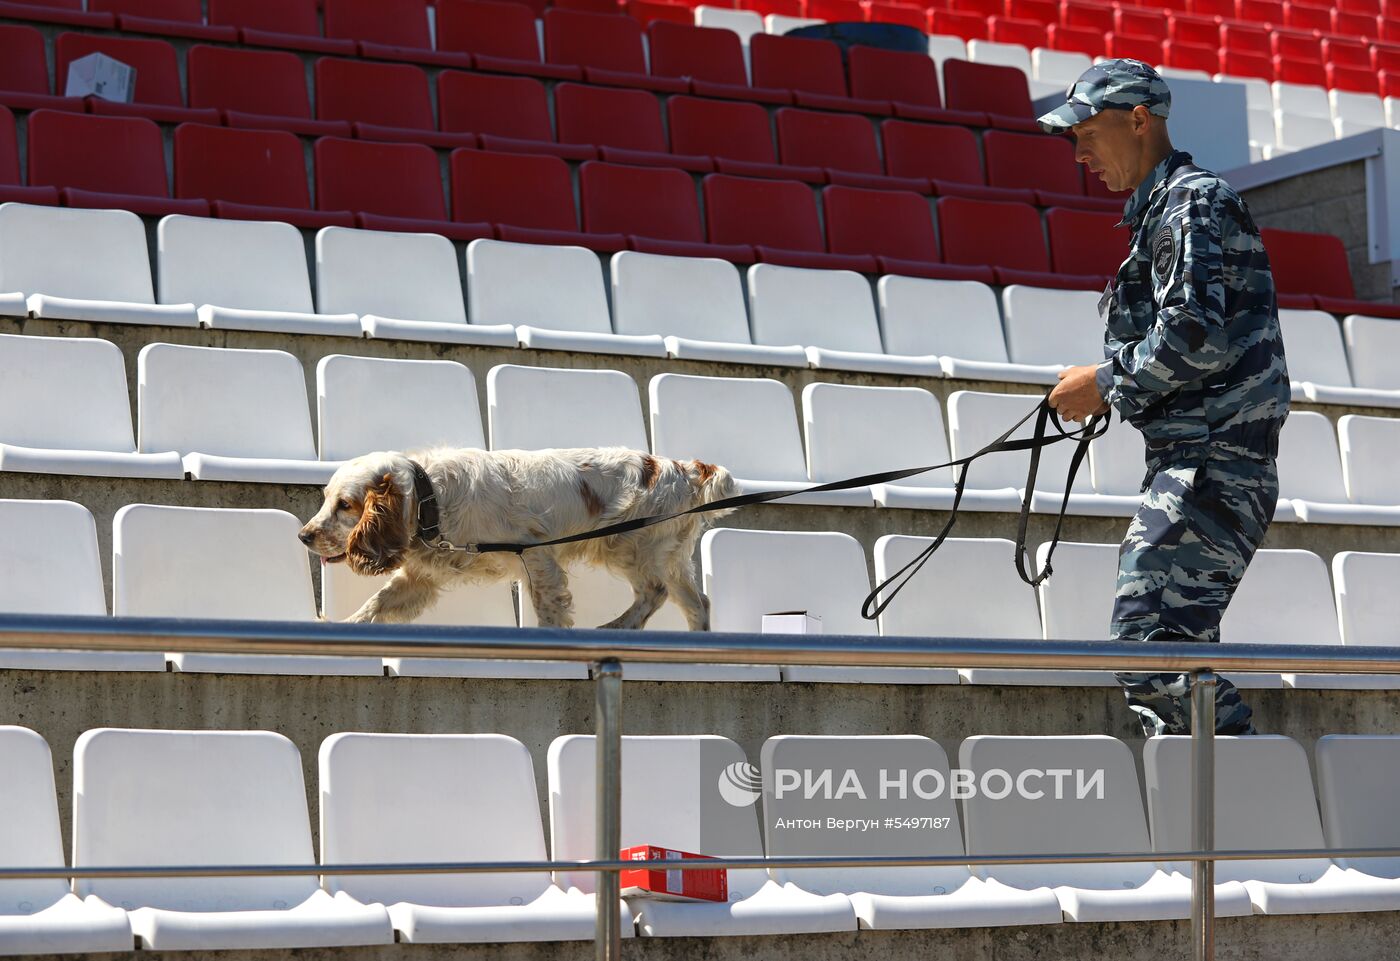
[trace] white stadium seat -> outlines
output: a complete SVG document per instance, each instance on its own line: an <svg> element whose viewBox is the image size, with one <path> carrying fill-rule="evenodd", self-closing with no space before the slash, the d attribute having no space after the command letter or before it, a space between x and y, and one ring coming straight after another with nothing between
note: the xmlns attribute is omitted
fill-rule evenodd
<svg viewBox="0 0 1400 961"><path fill-rule="evenodd" d="M1297 741L1279 735L1222 736L1215 737L1215 848L1222 850L1321 849L1326 847L1307 756ZM1311 914L1400 909L1400 882L1347 872L1326 858L1277 860L1227 860L1215 862L1216 887L1233 880L1245 883L1256 914ZM1153 850L1166 852L1192 849L1190 736L1160 736L1147 739L1143 759ZM1188 865L1177 866L1183 875L1190 873Z"/></svg>
<svg viewBox="0 0 1400 961"><path fill-rule="evenodd" d="M1299 116L1330 119L1332 115L1331 106L1326 89L1320 86L1282 82L1275 82L1271 84L1274 102L1274 109L1279 112Z"/></svg>
<svg viewBox="0 0 1400 961"><path fill-rule="evenodd" d="M314 621L316 614L306 550L297 538L302 522L286 511L265 509L175 507L134 504L118 509L113 522L113 612L115 616ZM383 673L379 658L194 653L169 655L175 670L226 673L313 674L376 676Z"/></svg>
<svg viewBox="0 0 1400 961"><path fill-rule="evenodd" d="M1278 134L1278 146L1290 150L1299 150L1332 142L1336 137L1336 131L1331 120L1327 118L1293 114L1276 110L1275 117Z"/></svg>
<svg viewBox="0 0 1400 961"><path fill-rule="evenodd" d="M876 622L861 617L861 605L871 589L864 551L854 538L844 533L713 529L701 536L701 553L705 595L710 599L712 631L760 633L764 614L805 611L821 620L824 634L876 635ZM907 668L784 666L783 679L792 681L872 682L920 683L927 671Z"/></svg>
<svg viewBox="0 0 1400 961"><path fill-rule="evenodd" d="M935 61L939 74L939 84L943 85L943 64L949 59L968 60L966 43L961 37L933 34L929 34L928 39L928 55Z"/></svg>
<svg viewBox="0 0 1400 961"><path fill-rule="evenodd" d="M73 894L66 879L0 881L0 956L130 951L134 938L124 910L84 900ZM46 741L32 730L15 726L0 726L0 766L7 774L0 782L0 807L6 814L0 821L0 868L56 868L65 866L51 753Z"/></svg>
<svg viewBox="0 0 1400 961"><path fill-rule="evenodd" d="M71 337L40 337L0 334L0 471L118 477L181 479L185 473L178 452L136 453L126 373L122 350L107 340Z"/></svg>
<svg viewBox="0 0 1400 961"><path fill-rule="evenodd" d="M824 483L881 471L944 463L950 460L938 400L925 389L908 387L867 387L841 384L821 383L806 385L801 395L807 447L808 474L813 482ZM879 506L946 510L952 505L954 473L949 467L870 487Z"/></svg>
<svg viewBox="0 0 1400 961"><path fill-rule="evenodd" d="M949 537L926 562L879 617L880 633L886 636L957 637L1011 639L1040 639L1041 630L1034 592L1017 578L1012 562L1015 547L1011 541L997 538L974 539ZM881 583L903 568L932 543L932 538L885 534L875 542L875 578ZM927 669L930 681L959 683L959 671L943 668ZM961 672L971 683L983 682L976 670Z"/></svg>
<svg viewBox="0 0 1400 961"><path fill-rule="evenodd" d="M182 454L184 470L196 479L285 484L325 484L338 465L317 461L304 375L300 361L284 351L200 347L158 343L145 346L138 354L138 448L142 453L173 450Z"/></svg>
<svg viewBox="0 0 1400 961"><path fill-rule="evenodd" d="M321 808L320 860L326 864L454 861L537 861L548 860L533 765L528 748L513 738L495 734L346 734L334 734L322 743L319 753ZM364 904L384 904L401 941L409 943L464 943L580 940L594 937L596 914L593 898L576 891L565 893L546 873L525 872L513 874L327 875L324 886L333 894L344 894ZM623 934L631 934L631 917L623 913Z"/></svg>
<svg viewBox="0 0 1400 961"><path fill-rule="evenodd" d="M876 286L885 346L891 354L938 355L941 372L950 377L1054 385L1062 364L1040 365L1016 364L1009 362L997 299L991 288L978 282L933 280L888 275L881 277Z"/></svg>
<svg viewBox="0 0 1400 961"><path fill-rule="evenodd" d="M804 345L810 365L817 368L919 376L939 376L942 370L937 356L905 356L885 353L868 281L858 272L839 270L824 270L757 264L748 269L748 294L752 332L755 343L776 346Z"/></svg>
<svg viewBox="0 0 1400 961"><path fill-rule="evenodd" d="M1400 592L1394 589L1400 582L1400 554L1342 551L1334 555L1331 565L1342 640L1348 646L1367 645L1400 646Z"/></svg>
<svg viewBox="0 0 1400 961"><path fill-rule="evenodd" d="M936 741L918 734L864 737L778 736L764 741L760 766L764 782L764 832L768 856L918 854L934 857L963 856L964 850L957 803L946 789L931 798L881 799L879 814L899 817L945 819L943 827L898 831L898 845L877 843L891 831L871 832L872 843L857 845L844 836L825 846L815 843L821 833L785 831L776 823L785 818L803 819L850 815L850 806L822 797L780 797L775 771L832 770L840 777L851 770L869 794L888 772L936 772L945 786L952 782L947 755ZM838 893L849 897L862 929L882 930L975 927L1058 923L1061 919L1060 905L1050 891L1022 891L978 877L965 865L890 868L773 869L776 880L807 892Z"/></svg>
<svg viewBox="0 0 1400 961"><path fill-rule="evenodd" d="M1400 847L1399 823L1394 816L1393 800L1397 793L1396 775L1400 770L1400 738L1393 735L1325 735L1317 740L1314 747L1322 825L1328 848L1369 848ZM1340 858L1335 861L1344 870L1362 877L1400 879L1400 858Z"/></svg>
<svg viewBox="0 0 1400 961"><path fill-rule="evenodd" d="M720 794L719 779L729 769L749 769L743 749L725 737L693 736L622 737L621 840L623 847L644 844L711 856L760 857L764 850L755 806L729 806ZM849 900L841 895L818 896L770 879L763 869L732 869L727 872L729 902L687 902L645 898L632 904L641 934L651 937L697 937L796 934L856 930L857 922ZM557 861L595 856L596 820L596 748L593 736L574 735L555 738L547 753L552 855ZM596 876L590 872L560 872L558 882L571 891L594 892ZM701 811L716 811L702 819Z"/></svg>
<svg viewBox="0 0 1400 961"><path fill-rule="evenodd" d="M357 314L365 334L371 338L412 340L469 345L515 347L517 342L515 329L508 324L468 324L457 254L451 241L437 234L411 234L327 226L316 234L317 303L324 312Z"/></svg>
<svg viewBox="0 0 1400 961"><path fill-rule="evenodd" d="M27 311L37 318L105 323L151 324L195 328L199 323L194 304L163 305L155 303L145 229L140 217L130 211L74 209L8 203L0 204L0 313L21 316Z"/></svg>
<svg viewBox="0 0 1400 961"><path fill-rule="evenodd" d="M754 344L750 334L742 282L737 268L727 261L712 258L678 257L626 251L612 255L611 266L613 321L619 335L662 335L669 356L677 359L800 367L808 366L806 352L799 346L763 346Z"/></svg>
<svg viewBox="0 0 1400 961"><path fill-rule="evenodd" d="M1292 380L1295 399L1305 399L1314 403L1364 405L1400 407L1400 389L1379 389L1353 386L1340 326L1332 315L1322 311L1284 309L1279 311L1281 329L1286 343L1291 347L1289 355L1289 373Z"/></svg>
<svg viewBox="0 0 1400 961"><path fill-rule="evenodd" d="M1148 851L1150 842L1133 754L1124 742L1101 734L1069 737L1037 736L1026 737L972 736L961 742L958 766L972 772L980 785L988 772L1003 772L1011 784L1028 784L1028 791L1011 790L1002 798L980 790L963 802L969 855L1128 853ZM1191 915L1191 876L1152 862L987 865L982 876L1020 890L1053 890L1068 921L1109 922L1185 919ZM1214 898L1216 916L1227 917L1252 915L1250 896L1237 880L1216 884ZM1022 781L1026 772L1075 771L1075 781L1052 782L1042 776ZM1099 786L1081 792L1079 782L1091 771Z"/></svg>
<svg viewBox="0 0 1400 961"><path fill-rule="evenodd" d="M763 490L799 490L810 485L792 392L780 381L758 378L730 378L661 374L650 379L649 390L654 454L664 457L701 460L726 467L746 492ZM874 502L869 487L786 498L774 503L869 506Z"/></svg>
<svg viewBox="0 0 1400 961"><path fill-rule="evenodd" d="M1222 644L1249 643L1323 645L1341 645L1341 639L1326 566L1319 556L1309 551L1293 549L1261 549L1256 551L1238 586L1222 619L1220 631ZM1281 680L1279 674L1247 673L1230 677L1238 687L1278 687Z"/></svg>
<svg viewBox="0 0 1400 961"><path fill-rule="evenodd" d="M1056 50L1037 46L1031 53L1033 78L1039 81L1058 84L1062 89L1077 81L1081 74L1092 66L1092 60L1088 55L1076 52Z"/></svg>
<svg viewBox="0 0 1400 961"><path fill-rule="evenodd" d="M1386 127L1384 108L1380 97L1373 93L1362 93L1333 89L1328 94L1334 123L1338 125L1339 134L1343 124L1352 132Z"/></svg>
<svg viewBox="0 0 1400 961"><path fill-rule="evenodd" d="M1343 321L1343 332L1353 380L1356 387L1379 395L1376 400L1368 401L1381 406L1400 406L1400 370L1392 360L1400 350L1400 320L1351 315ZM1381 404L1382 398L1389 403Z"/></svg>
<svg viewBox="0 0 1400 961"><path fill-rule="evenodd" d="M1002 298L1008 353L1013 362L1036 366L1094 364L1102 361L1104 328L1097 306L1100 294L1090 291L1042 289L1020 285L1009 285L1002 290Z"/></svg>
<svg viewBox="0 0 1400 961"><path fill-rule="evenodd" d="M708 5L699 5L694 9L695 25L701 27L727 29L737 34L741 42L746 48L751 37L755 34L765 32L762 15L754 11L740 10Z"/></svg>
<svg viewBox="0 0 1400 961"><path fill-rule="evenodd" d="M826 21L814 18L798 17L775 14L769 14L764 17L765 31L770 34L781 35L798 28L809 26L820 25Z"/></svg>
<svg viewBox="0 0 1400 961"><path fill-rule="evenodd" d="M1029 50L1021 44L993 42L976 39L967 41L968 59L974 62L1016 68L1029 78L1032 72L1032 64Z"/></svg>
<svg viewBox="0 0 1400 961"><path fill-rule="evenodd" d="M159 301L164 304L195 303L201 325L211 329L260 331L283 334L311 334L361 337L360 319L353 313L315 313L301 231L289 224L269 221L221 220L208 217L173 215L161 218L157 230Z"/></svg>
<svg viewBox="0 0 1400 961"><path fill-rule="evenodd" d="M301 758L293 742L279 734L261 731L178 731L99 729L83 732L74 748L73 867L144 865L312 864L314 857ZM144 949L196 951L392 944L393 930L384 905L362 905L346 895L326 893L315 875L233 878L77 879L76 893L92 902L124 908Z"/></svg>
<svg viewBox="0 0 1400 961"><path fill-rule="evenodd" d="M69 501L0 499L0 529L6 533L0 540L0 611L12 614L42 614L103 617L107 614L96 527L93 517L85 507ZM165 655L157 652L114 652L36 649L0 650L0 669L165 671Z"/></svg>
<svg viewBox="0 0 1400 961"><path fill-rule="evenodd" d="M613 333L602 272L597 255L584 247L534 245L478 239L466 246L468 314L473 324L514 325L520 344L529 348L666 357L666 346L660 335L625 336Z"/></svg>
<svg viewBox="0 0 1400 961"><path fill-rule="evenodd" d="M454 361L385 359L342 355L323 356L316 366L316 379L320 454L322 461L343 461L371 452L387 450L408 451L438 446L485 449L485 439L475 379L468 367Z"/></svg>
<svg viewBox="0 0 1400 961"><path fill-rule="evenodd" d="M1311 411L1292 411L1283 425L1277 461L1280 486L1279 497L1290 499L1299 519L1309 523L1400 526L1400 488L1391 496L1394 507L1349 498L1332 423L1324 414ZM1372 451L1368 443L1361 443L1356 450L1359 462L1364 463L1366 458L1393 459L1396 449Z"/></svg>
<svg viewBox="0 0 1400 961"><path fill-rule="evenodd" d="M1147 469L1145 444L1141 431L1120 419L1115 411L1108 432L1091 442L1088 460L1094 492L1119 497L1140 498Z"/></svg>

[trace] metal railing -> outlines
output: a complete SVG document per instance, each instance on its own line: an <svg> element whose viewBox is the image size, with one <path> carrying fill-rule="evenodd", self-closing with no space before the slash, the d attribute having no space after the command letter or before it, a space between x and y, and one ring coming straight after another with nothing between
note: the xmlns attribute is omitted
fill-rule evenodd
<svg viewBox="0 0 1400 961"><path fill-rule="evenodd" d="M647 862L617 860L621 845L621 714L623 662L972 668L1079 669L1186 673L1191 679L1192 848L1188 850L1129 853L919 857L729 857L665 861L667 869L869 867L1190 861L1193 865L1191 918L1193 959L1214 959L1214 865L1217 860L1396 857L1400 848L1216 851L1214 847L1214 696L1218 672L1361 673L1400 674L1400 648L1360 647L923 638L589 631L325 623L0 615L0 648L211 653L591 661L595 686L597 821L595 859L516 862L18 868L0 869L0 879L352 875L566 871L597 871L597 961L620 959L619 872Z"/></svg>

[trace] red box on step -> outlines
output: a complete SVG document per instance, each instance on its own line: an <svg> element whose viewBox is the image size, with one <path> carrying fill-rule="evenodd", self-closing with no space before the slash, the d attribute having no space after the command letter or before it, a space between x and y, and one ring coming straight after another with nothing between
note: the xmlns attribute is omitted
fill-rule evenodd
<svg viewBox="0 0 1400 961"><path fill-rule="evenodd" d="M692 900L724 902L728 900L727 872L724 868L708 869L671 869L651 867L620 871L621 894L625 896L641 896L670 900ZM637 845L622 850L619 860L651 861L702 858L707 856L647 845Z"/></svg>

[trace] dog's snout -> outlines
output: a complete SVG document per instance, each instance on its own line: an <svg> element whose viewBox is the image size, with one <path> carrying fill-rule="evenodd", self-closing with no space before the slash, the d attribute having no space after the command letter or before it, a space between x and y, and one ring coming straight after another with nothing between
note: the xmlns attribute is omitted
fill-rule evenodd
<svg viewBox="0 0 1400 961"><path fill-rule="evenodd" d="M309 529L305 528L298 533L298 539L305 545L309 546L314 538L314 534Z"/></svg>

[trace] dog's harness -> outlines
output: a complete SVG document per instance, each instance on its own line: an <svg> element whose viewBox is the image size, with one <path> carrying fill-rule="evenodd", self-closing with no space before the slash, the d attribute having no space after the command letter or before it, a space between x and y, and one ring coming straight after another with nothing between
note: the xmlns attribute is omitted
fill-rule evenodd
<svg viewBox="0 0 1400 961"><path fill-rule="evenodd" d="M1036 587L1052 574L1050 559L1059 541L1074 481L1091 442L1104 434L1110 425L1109 414L1091 416L1082 429L1067 432L1049 402L1047 393L1035 407L993 441L969 455L938 464L887 471L815 485L792 491L758 491L706 503L681 511L618 522L596 529L532 544L488 543L454 545L441 535L437 502L430 478L420 465L411 461L418 504L416 537L433 550L474 554L507 553L522 555L528 549L557 546L635 531L689 515L734 509L806 494L840 491L893 482L941 468L959 467L948 519L931 544L878 586L866 597L861 613L869 621L879 616L943 543L955 524L971 463L986 455L999 452L1030 451L1028 475L1018 522L1015 559L1018 574L1025 583ZM1026 571L1026 541L1029 517L1042 448L1064 440L1076 441L1056 522L1047 550L1043 570L1033 578ZM1013 440L1008 438L1034 416L1035 422L1032 437ZM1053 424L1054 435L1046 429Z"/></svg>

